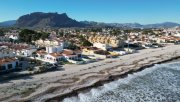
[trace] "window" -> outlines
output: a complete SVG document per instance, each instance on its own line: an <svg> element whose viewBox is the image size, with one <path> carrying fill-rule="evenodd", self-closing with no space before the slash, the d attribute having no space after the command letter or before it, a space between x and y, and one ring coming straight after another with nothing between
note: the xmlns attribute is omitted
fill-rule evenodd
<svg viewBox="0 0 180 102"><path fill-rule="evenodd" d="M19 65L18 61L17 63L16 61L16 67L20 66Z"/></svg>
<svg viewBox="0 0 180 102"><path fill-rule="evenodd" d="M4 66L0 66L0 71L6 70L6 67Z"/></svg>
<svg viewBox="0 0 180 102"><path fill-rule="evenodd" d="M79 57L81 57L81 54L76 55Z"/></svg>
<svg viewBox="0 0 180 102"><path fill-rule="evenodd" d="M8 69L12 69L12 67L13 69L12 64L8 64Z"/></svg>

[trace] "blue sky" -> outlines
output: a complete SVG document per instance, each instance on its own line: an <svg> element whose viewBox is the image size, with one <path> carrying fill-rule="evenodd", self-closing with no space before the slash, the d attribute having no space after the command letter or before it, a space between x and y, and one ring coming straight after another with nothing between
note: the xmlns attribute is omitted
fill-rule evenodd
<svg viewBox="0 0 180 102"><path fill-rule="evenodd" d="M19 16L33 12L53 12L64 13L64 12L68 14L68 16L79 21L87 20L92 21L104 22L121 23L132 23L136 22L144 24L153 23L157 23L169 21L174 22L180 23L180 0L0 0L0 21L13 20L18 18Z"/></svg>

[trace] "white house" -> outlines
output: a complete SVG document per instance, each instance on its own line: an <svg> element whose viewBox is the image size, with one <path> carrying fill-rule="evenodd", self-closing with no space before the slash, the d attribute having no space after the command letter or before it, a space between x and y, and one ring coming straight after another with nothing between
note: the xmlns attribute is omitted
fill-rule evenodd
<svg viewBox="0 0 180 102"><path fill-rule="evenodd" d="M172 36L179 37L180 37L180 33L177 33Z"/></svg>
<svg viewBox="0 0 180 102"><path fill-rule="evenodd" d="M11 31L5 33L5 37L8 37L9 39L18 40L19 38L19 31L15 30L11 30Z"/></svg>
<svg viewBox="0 0 180 102"><path fill-rule="evenodd" d="M62 52L63 50L63 45L60 45L56 46L50 46L46 47L46 52L49 53Z"/></svg>
<svg viewBox="0 0 180 102"><path fill-rule="evenodd" d="M54 63L56 63L63 60L64 59L64 55L63 57L62 53L51 53L46 55L44 60L47 62Z"/></svg>
<svg viewBox="0 0 180 102"><path fill-rule="evenodd" d="M42 61L51 63L55 63L65 60L69 61L70 60L79 60L77 59L81 58L81 51L74 50L76 51L70 50L65 49L61 52L47 53L47 51L41 50L42 51L37 51L36 53L36 57L35 58Z"/></svg>
<svg viewBox="0 0 180 102"><path fill-rule="evenodd" d="M21 51L22 55L27 57L32 56L32 53L37 51L37 49L35 48L26 48L28 49L24 49Z"/></svg>
<svg viewBox="0 0 180 102"><path fill-rule="evenodd" d="M21 56L26 56L27 57L32 56L32 53L38 51L36 50L38 49L33 46L21 46L14 48L16 49L16 53L15 51L16 55Z"/></svg>
<svg viewBox="0 0 180 102"><path fill-rule="evenodd" d="M9 38L14 40L18 40L19 39L18 35L10 35Z"/></svg>
<svg viewBox="0 0 180 102"><path fill-rule="evenodd" d="M33 57L36 57L37 59L41 59L40 60L45 58L45 57L48 53L44 50L39 50L41 51L36 51L36 56Z"/></svg>
<svg viewBox="0 0 180 102"><path fill-rule="evenodd" d="M16 69L19 65L19 60L15 58L4 58L0 59L0 72L8 71Z"/></svg>
<svg viewBox="0 0 180 102"><path fill-rule="evenodd" d="M81 54L81 52L71 50L65 49L64 48L62 55L63 55L65 59L75 60L79 58L80 57L82 56L78 54Z"/></svg>

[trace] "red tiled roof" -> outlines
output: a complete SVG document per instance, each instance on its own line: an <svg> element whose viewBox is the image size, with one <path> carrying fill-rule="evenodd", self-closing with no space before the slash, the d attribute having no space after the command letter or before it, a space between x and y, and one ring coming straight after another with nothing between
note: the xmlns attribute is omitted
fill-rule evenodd
<svg viewBox="0 0 180 102"><path fill-rule="evenodd" d="M50 53L51 56L56 57L62 56L62 53Z"/></svg>
<svg viewBox="0 0 180 102"><path fill-rule="evenodd" d="M180 41L180 38L179 37L175 37L169 36L167 37L161 37L161 39L170 40L176 40Z"/></svg>
<svg viewBox="0 0 180 102"><path fill-rule="evenodd" d="M75 53L82 53L82 51L80 50L74 50Z"/></svg>
<svg viewBox="0 0 180 102"><path fill-rule="evenodd" d="M18 59L14 58L1 58L0 61L0 65L2 65L6 63L13 62L11 61L16 61Z"/></svg>
<svg viewBox="0 0 180 102"><path fill-rule="evenodd" d="M64 50L62 54L67 55L74 55L74 52L71 50Z"/></svg>
<svg viewBox="0 0 180 102"><path fill-rule="evenodd" d="M6 43L8 42L2 42L1 41L0 46L9 46L7 47L15 50L20 50L29 48L29 46L28 45L20 44Z"/></svg>
<svg viewBox="0 0 180 102"><path fill-rule="evenodd" d="M42 55L46 54L48 53L44 50L40 50L36 52L37 54Z"/></svg>

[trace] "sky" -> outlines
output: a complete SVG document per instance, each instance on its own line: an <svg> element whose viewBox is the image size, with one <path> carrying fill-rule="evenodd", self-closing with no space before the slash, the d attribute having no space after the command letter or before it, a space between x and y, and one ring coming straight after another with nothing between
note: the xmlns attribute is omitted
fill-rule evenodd
<svg viewBox="0 0 180 102"><path fill-rule="evenodd" d="M173 22L180 23L180 0L0 0L0 21L15 20L19 18L20 16L34 12L50 12L67 13L68 16L78 21L85 21L83 20L111 23L135 23L135 22L143 24L159 23L164 22Z"/></svg>

